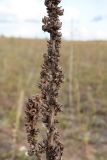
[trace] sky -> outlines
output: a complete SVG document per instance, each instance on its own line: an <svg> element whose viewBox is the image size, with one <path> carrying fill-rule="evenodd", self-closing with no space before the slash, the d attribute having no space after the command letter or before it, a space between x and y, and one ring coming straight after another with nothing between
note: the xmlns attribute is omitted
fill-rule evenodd
<svg viewBox="0 0 107 160"><path fill-rule="evenodd" d="M64 11L64 16L60 18L63 24L62 30L63 36L64 39L85 40L107 40L107 0L62 0L61 5L63 9L64 7L65 13ZM47 38L48 34L43 32L41 28L42 25L41 20L45 15L47 15L45 6L44 5L44 0L0 0L0 35L2 35L10 37L14 37L35 38Z"/></svg>

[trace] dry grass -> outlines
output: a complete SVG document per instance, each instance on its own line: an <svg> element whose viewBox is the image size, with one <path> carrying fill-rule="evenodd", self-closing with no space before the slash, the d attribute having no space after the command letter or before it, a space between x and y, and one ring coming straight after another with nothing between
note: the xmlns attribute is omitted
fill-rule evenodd
<svg viewBox="0 0 107 160"><path fill-rule="evenodd" d="M64 104L64 114L60 117L61 121L60 127L63 132L63 136L65 147L64 159L81 160L91 159L98 160L106 160L107 154L107 123L107 80L107 42L100 41L96 42L71 42L63 41L61 53L62 54L61 61L61 65L63 66L65 75L65 81L63 86L61 89L61 100ZM20 115L19 110L17 108L17 102L21 103L26 100L29 95L35 94L38 90L37 85L39 81L39 73L41 64L43 60L42 56L45 51L46 53L46 40L38 40L16 39L12 38L8 39L4 38L0 38L0 90L0 133L0 159L5 160L11 158L12 149L13 143L13 139L12 130L16 128L16 123L18 123L17 150L17 156L23 159L27 159L22 152L18 152L21 147L26 144L25 132L23 128L23 120L24 116L21 116L21 123L19 123ZM73 57L70 58L70 56L72 49L73 44ZM26 99L22 100L22 90ZM20 103L18 107L23 106Z"/></svg>

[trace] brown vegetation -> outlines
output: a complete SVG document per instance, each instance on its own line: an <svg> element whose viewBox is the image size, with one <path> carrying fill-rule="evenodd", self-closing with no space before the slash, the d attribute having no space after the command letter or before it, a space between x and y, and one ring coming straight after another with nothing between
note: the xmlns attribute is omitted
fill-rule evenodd
<svg viewBox="0 0 107 160"><path fill-rule="evenodd" d="M65 149L64 150L64 159L71 160L84 160L88 159L101 160L106 160L107 154L106 150L107 150L107 107L107 82L107 74L106 70L107 66L107 42L100 41L92 42L79 42L63 41L62 45L61 54L61 64L64 69L65 79L64 84L61 89L60 100L64 105L64 114L60 115L59 119L60 123L59 123L61 134L63 136ZM8 159L11 160L13 155L13 147L15 146L16 154L16 159L29 160L25 153L23 145L26 146L26 139L23 123L24 117L19 114L21 106L23 106L27 98L28 97L33 94L34 95L39 91L38 86L34 83L39 81L40 66L43 60L42 56L43 52L46 52L46 40L36 40L18 39L10 38L8 39L4 38L0 38L0 81L0 146L0 159L4 160ZM72 44L73 46L73 64L70 66L73 66L72 74L72 78L70 79L70 75L69 64L70 62L69 57L72 50ZM72 104L70 104L69 97L69 82L72 86ZM14 146L14 139L12 139L16 137L16 143ZM20 126L16 127L16 124Z"/></svg>
<svg viewBox="0 0 107 160"><path fill-rule="evenodd" d="M36 156L37 160L41 160L42 159L42 155L44 154L47 156L45 156L47 160L61 160L63 151L63 146L61 143L59 138L60 136L59 132L57 130L56 123L57 125L58 121L56 118L57 114L62 111L61 110L62 106L58 101L59 89L63 80L64 75L63 77L62 69L59 65L59 59L60 55L59 51L61 42L61 35L63 35L59 31L61 28L62 24L59 19L59 16L63 15L63 11L60 6L59 8L58 6L61 1L62 0L45 0L45 4L47 8L48 17L45 16L42 20L43 24L42 28L44 32L48 32L50 35L50 40L46 41L48 42L48 47L47 54L44 54L44 62L42 66L42 70L40 73L40 80L39 87L41 90L41 94L32 99L31 99L27 102L25 111L26 115L26 125L27 138L29 145L29 150L28 154L31 156ZM43 137L43 141L39 142L37 138L40 133L39 129L37 127L37 123L41 113L42 117L42 123L43 121L45 128L46 126L46 137Z"/></svg>

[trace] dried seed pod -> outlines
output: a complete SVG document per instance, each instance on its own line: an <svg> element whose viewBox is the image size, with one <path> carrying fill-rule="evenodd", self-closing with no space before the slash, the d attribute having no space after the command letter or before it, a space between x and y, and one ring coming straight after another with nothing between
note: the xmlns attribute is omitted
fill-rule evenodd
<svg viewBox="0 0 107 160"><path fill-rule="evenodd" d="M44 32L48 31L47 26L48 25L44 25L43 24L42 29Z"/></svg>
<svg viewBox="0 0 107 160"><path fill-rule="evenodd" d="M54 0L54 4L58 5L61 1L62 0Z"/></svg>
<svg viewBox="0 0 107 160"><path fill-rule="evenodd" d="M62 16L64 12L64 9L62 9L58 8L58 12L57 10L59 16Z"/></svg>
<svg viewBox="0 0 107 160"><path fill-rule="evenodd" d="M62 24L61 22L54 22L53 28L58 30L59 29L61 28Z"/></svg>
<svg viewBox="0 0 107 160"><path fill-rule="evenodd" d="M60 37L62 36L62 33L61 32L57 32L57 36Z"/></svg>

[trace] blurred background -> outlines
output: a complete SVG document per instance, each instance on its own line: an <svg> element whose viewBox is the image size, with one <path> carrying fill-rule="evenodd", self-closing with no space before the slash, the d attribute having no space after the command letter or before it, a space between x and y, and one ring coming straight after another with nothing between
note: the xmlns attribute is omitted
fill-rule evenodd
<svg viewBox="0 0 107 160"><path fill-rule="evenodd" d="M64 71L65 79L64 83L61 88L59 101L64 104L64 112L59 117L60 121L59 128L61 131L62 136L61 137L65 147L63 159L66 160L106 160L107 156L107 28L107 0L62 0L61 4L65 10L65 13L61 20L63 24L62 30L63 36L61 52L61 59L60 63L62 66ZM46 41L49 36L48 34L43 32L41 28L42 24L41 21L42 17L46 15L46 9L44 5L44 0L0 0L0 75L0 160L28 160L26 136L24 125L24 105L28 97L34 95L39 92L38 85L40 78L41 65L43 62L43 55L47 50L46 45L47 45Z"/></svg>

